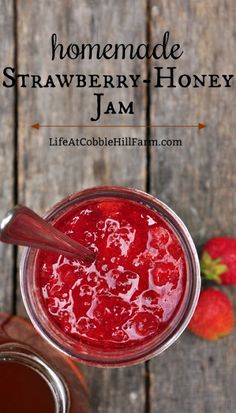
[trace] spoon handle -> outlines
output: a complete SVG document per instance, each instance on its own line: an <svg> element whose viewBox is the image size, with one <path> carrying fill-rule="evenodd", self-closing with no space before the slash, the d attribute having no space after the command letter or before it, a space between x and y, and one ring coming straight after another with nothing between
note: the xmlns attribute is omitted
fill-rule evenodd
<svg viewBox="0 0 236 413"><path fill-rule="evenodd" d="M66 235L58 230L27 207L18 205L13 208L14 209L9 210L6 216L2 220L0 226L0 241L7 243L31 247L46 250L54 251L61 254L88 262L92 262L95 260L96 254L76 241Z"/></svg>

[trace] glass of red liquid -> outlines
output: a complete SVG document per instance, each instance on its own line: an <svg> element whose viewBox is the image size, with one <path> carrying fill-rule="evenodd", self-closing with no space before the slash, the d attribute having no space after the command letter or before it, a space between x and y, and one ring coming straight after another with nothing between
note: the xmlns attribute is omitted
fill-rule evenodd
<svg viewBox="0 0 236 413"><path fill-rule="evenodd" d="M28 413L88 413L90 409L88 390L83 376L76 363L56 350L38 335L31 323L20 317L4 313L0 313L0 411L3 413L13 413L17 412Z"/></svg>
<svg viewBox="0 0 236 413"><path fill-rule="evenodd" d="M141 191L124 187L108 187L91 188L72 195L58 203L44 217L59 230L98 253L95 262L89 264L54 253L29 248L25 249L21 263L21 289L25 306L31 320L39 333L58 349L84 363L101 367L113 367L133 365L157 355L171 345L185 329L195 309L200 289L200 271L196 249L189 233L184 224L172 210L156 198Z"/></svg>

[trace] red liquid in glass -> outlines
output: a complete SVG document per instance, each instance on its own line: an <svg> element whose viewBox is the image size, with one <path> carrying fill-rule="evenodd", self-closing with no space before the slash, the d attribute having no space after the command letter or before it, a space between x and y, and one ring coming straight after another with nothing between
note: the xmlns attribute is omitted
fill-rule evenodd
<svg viewBox="0 0 236 413"><path fill-rule="evenodd" d="M136 346L162 333L169 325L177 313L183 297L186 285L186 261L180 242L172 229L158 213L140 203L126 199L114 198L100 198L75 205L56 221L54 225L69 236L97 252L97 260L91 265L53 253L40 251L37 257L36 273L42 296L51 320L67 335L85 343L110 350L130 346Z"/></svg>
<svg viewBox="0 0 236 413"><path fill-rule="evenodd" d="M54 398L49 386L41 376L31 368L25 365L15 362L0 362L0 411L3 413L49 413L55 413L56 408Z"/></svg>

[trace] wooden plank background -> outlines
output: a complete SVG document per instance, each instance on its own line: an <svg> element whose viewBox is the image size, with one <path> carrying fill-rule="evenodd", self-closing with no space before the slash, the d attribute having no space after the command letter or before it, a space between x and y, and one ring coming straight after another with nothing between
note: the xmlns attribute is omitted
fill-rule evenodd
<svg viewBox="0 0 236 413"><path fill-rule="evenodd" d="M14 172L14 166L15 150L14 146L15 134L15 119L14 115L15 109L15 94L13 89L9 91L1 87L0 90L0 100L1 104L0 115L1 134L0 143L0 199L1 217L14 203L14 193L15 189ZM1 41L0 54L0 58L1 72L4 67L4 62L8 65L14 65L15 56L14 43L14 30L13 7L13 1L1 1L0 26L0 37ZM0 259L1 277L0 300L0 311L11 311L14 309L13 300L13 287L15 276L13 278L14 265L13 248L0 243Z"/></svg>
<svg viewBox="0 0 236 413"><path fill-rule="evenodd" d="M44 123L58 123L86 124L91 110L94 106L94 98L90 90L86 88L81 90L71 89L66 90L57 88L52 92L49 88L43 91L24 89L19 90L19 172L19 202L28 205L37 211L42 212L68 194L92 186L109 184L133 186L145 189L145 180L146 168L145 149L101 148L48 148L47 139L55 132L44 129L37 131L29 127L35 120ZM51 2L50 13L45 14L49 1L41 1L29 8L28 3L23 0L17 2L18 10L18 40L19 70L23 73L78 73L129 73L145 71L145 63L117 61L114 67L113 61L92 63L91 61L51 61L49 40L52 33L58 33L64 44L77 41L82 43L91 42L106 43L108 32L110 42L116 42L118 36L121 42L128 39L136 44L141 43L145 36L144 4L141 0L136 1L137 6L130 15L128 4L114 0L103 2L97 8L94 1L63 1L59 8L57 0ZM90 388L92 405L95 412L117 413L121 411L143 413L145 406L145 364L136 367L119 370L84 368ZM127 102L133 100L137 101L135 122L145 122L145 95L142 90L128 89L118 89L117 97ZM56 130L57 135L68 133L72 136L117 136L117 129L111 131L97 128L95 133L93 129ZM22 314L23 307L18 294L18 311ZM112 98L113 90L106 90L107 99ZM107 116L107 124L115 122L111 116ZM130 136L135 136L135 130L129 130Z"/></svg>
<svg viewBox="0 0 236 413"><path fill-rule="evenodd" d="M199 247L208 237L222 234L236 236L236 160L235 119L235 87L231 89L214 88L192 89L164 89L152 93L151 116L151 123L176 124L194 124L199 121L207 124L207 128L201 131L191 130L178 130L174 131L176 138L182 138L183 144L181 148L160 149L151 153L151 192L159 197L176 211L188 226L195 241ZM186 331L178 342L160 357L150 362L151 391L150 396L151 413L197 413L202 412L213 413L234 412L236 408L236 373L236 332L228 338L217 343L209 343L196 338ZM184 54L176 65L179 73L234 73L236 65L235 47L236 41L235 27L236 15L235 2L230 0L222 2L217 0L181 1L177 2L163 0L151 2L151 34L153 43L160 37L165 29L169 27L174 40L183 45ZM161 135L173 137L173 131L166 129L161 131ZM227 290L236 303L236 290L232 288Z"/></svg>
<svg viewBox="0 0 236 413"><path fill-rule="evenodd" d="M91 186L109 184L132 186L149 191L171 206L184 219L199 247L209 236L221 234L235 235L236 175L234 125L235 87L230 90L205 88L197 92L192 89L150 89L148 94L145 87L116 90L115 96L126 102L134 100L136 113L132 120L134 126L148 120L152 123L207 123L207 129L199 132L195 130L153 130L150 137L183 138L182 148L153 148L148 151L144 148L48 148L48 138L54 136L138 136L135 127L127 130L82 129L73 131L41 129L37 131L30 128L31 123L88 123L88 114L94 106L94 99L88 89L49 90L18 89L16 97L13 89L0 89L1 106L0 157L0 176L1 214L16 201L26 204L40 213L69 193ZM19 72L24 73L93 73L121 74L138 73L146 74L155 64L142 61L93 62L89 61L51 62L49 38L54 31L63 43L78 42L145 43L147 38L154 44L162 39L164 31L170 30L172 38L183 45L184 55L177 63L178 73L233 73L235 66L235 32L236 10L234 0L177 1L163 0L135 0L131 2L111 0L102 1L88 0L58 0L34 2L1 0L0 33L1 37L0 60L1 67L17 64ZM100 369L82 367L91 390L92 412L109 413L196 413L233 413L236 407L235 378L236 357L235 334L217 343L207 343L185 332L176 344L159 357L136 367L120 369ZM19 292L15 303L14 253L9 246L0 246L1 281L0 306L1 311L13 311L15 307L20 315L25 315ZM118 122L111 115L102 119L108 123ZM235 289L231 289L230 294L236 303ZM128 115L121 120L130 123ZM108 90L107 99L114 93Z"/></svg>

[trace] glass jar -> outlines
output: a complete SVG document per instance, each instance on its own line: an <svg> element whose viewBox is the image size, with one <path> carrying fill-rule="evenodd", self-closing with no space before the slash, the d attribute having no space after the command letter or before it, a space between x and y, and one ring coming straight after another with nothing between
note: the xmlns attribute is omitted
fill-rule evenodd
<svg viewBox="0 0 236 413"><path fill-rule="evenodd" d="M127 199L137 202L150 208L164 219L172 229L177 237L183 249L187 266L187 275L186 286L183 299L174 318L163 332L146 343L145 342L134 348L117 349L113 351L106 351L102 348L98 348L81 342L78 346L78 341L65 335L56 325L51 322L38 292L35 273L37 254L37 250L29 248L25 249L22 258L20 268L20 278L21 290L25 306L29 316L35 327L43 337L58 349L84 363L101 367L113 367L133 365L151 358L159 354L171 345L180 335L184 330L189 322L196 306L200 290L200 271L197 253L191 237L186 227L180 219L169 207L159 200L152 196L139 190L123 187L108 186L91 188L71 195L55 205L51 209L44 217L47 220L52 224L76 205L95 199L114 198Z"/></svg>
<svg viewBox="0 0 236 413"><path fill-rule="evenodd" d="M4 407L6 412L11 411L34 411L42 409L47 413L75 413L79 412L86 413L90 411L88 394L88 390L82 374L77 365L68 358L56 350L40 337L33 327L31 323L20 317L11 315L4 313L0 313L0 369L1 401L1 407ZM33 403L37 403L36 407Z"/></svg>

